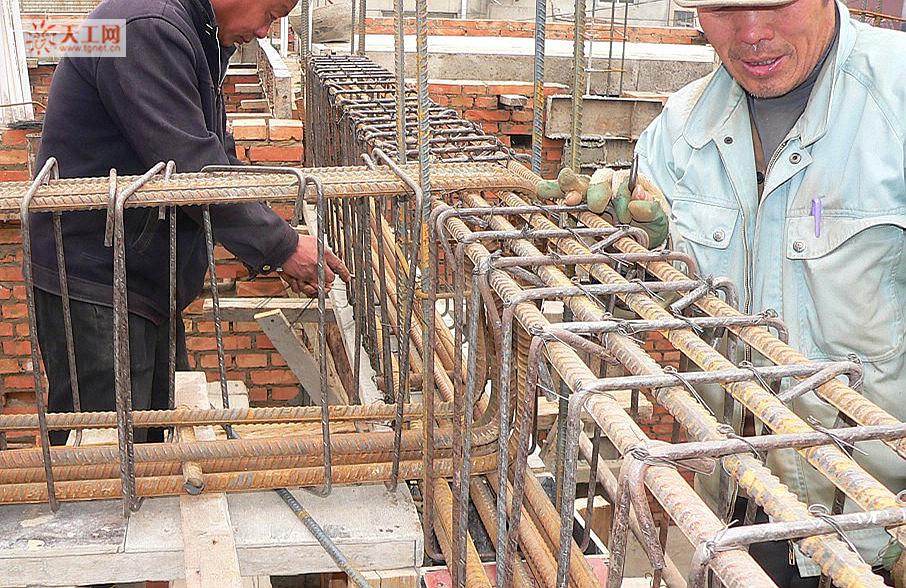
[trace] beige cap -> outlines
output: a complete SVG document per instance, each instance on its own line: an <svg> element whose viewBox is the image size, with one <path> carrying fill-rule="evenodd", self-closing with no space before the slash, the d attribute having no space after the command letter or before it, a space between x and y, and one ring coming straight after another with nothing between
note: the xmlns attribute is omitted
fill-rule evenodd
<svg viewBox="0 0 906 588"><path fill-rule="evenodd" d="M751 7L778 6L791 3L794 0L674 0L677 5L687 8L718 7Z"/></svg>

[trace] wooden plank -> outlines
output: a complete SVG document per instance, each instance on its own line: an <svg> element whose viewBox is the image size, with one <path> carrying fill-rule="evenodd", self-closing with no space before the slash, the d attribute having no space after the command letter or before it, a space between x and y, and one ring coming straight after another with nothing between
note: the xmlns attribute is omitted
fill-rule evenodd
<svg viewBox="0 0 906 588"><path fill-rule="evenodd" d="M591 529L601 542L606 545L609 539L610 532L611 510L611 504L602 496L599 495L594 497L594 506L590 524ZM577 513L583 522L583 527L588 521L587 498L580 498L575 500L575 507Z"/></svg>
<svg viewBox="0 0 906 588"><path fill-rule="evenodd" d="M26 120L34 120L35 116L27 66L26 54L19 0L4 0L0 5L0 44L4 49L0 53L0 90L0 104L17 104L17 106L0 108L0 126L5 126L12 122Z"/></svg>
<svg viewBox="0 0 906 588"><path fill-rule="evenodd" d="M253 321L256 314L271 310L282 310L290 317L294 323L317 323L319 319L319 314L317 299L273 297L267 298L220 298L221 319L226 321L247 322ZM203 306L203 317L208 318L213 318L213 303L211 299L205 299ZM328 315L328 320L332 320L333 311L329 300L325 308Z"/></svg>
<svg viewBox="0 0 906 588"><path fill-rule="evenodd" d="M303 386L314 404L318 406L321 402L321 385L319 364L305 346L293 330L282 310L272 310L255 315L255 319ZM333 404L341 404L344 400L334 386L328 386L328 403Z"/></svg>
<svg viewBox="0 0 906 588"><path fill-rule="evenodd" d="M239 562L226 495L222 493L203 494L196 496L183 495L179 497L181 528L183 542L186 588L203 588L213 586L228 588L242 588ZM176 377L175 401L177 406L187 406L206 409L210 404L206 377L203 372L177 372ZM216 439L212 426L190 428L196 439L202 441ZM177 432L184 434L186 429L180 428Z"/></svg>
<svg viewBox="0 0 906 588"><path fill-rule="evenodd" d="M417 588L419 580L419 575L417 570L413 568L404 568L406 569L388 570L381 570L375 573L379 578L379 588Z"/></svg>

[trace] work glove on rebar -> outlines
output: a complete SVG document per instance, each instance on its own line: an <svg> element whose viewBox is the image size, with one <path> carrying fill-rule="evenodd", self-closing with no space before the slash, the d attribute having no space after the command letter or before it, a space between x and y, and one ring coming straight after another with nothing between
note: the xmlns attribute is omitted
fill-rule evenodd
<svg viewBox="0 0 906 588"><path fill-rule="evenodd" d="M562 198L565 205L576 205L586 202L591 211L598 214L608 211L615 223L635 226L645 231L649 238L649 248L659 247L666 240L669 230L669 206L662 192L645 176L638 174L634 190L630 193L629 187L630 179L630 170L615 170L611 168L599 168L591 177L577 174L570 168L564 168L558 176L557 180L543 180L537 184L538 197L545 200L556 200Z"/></svg>

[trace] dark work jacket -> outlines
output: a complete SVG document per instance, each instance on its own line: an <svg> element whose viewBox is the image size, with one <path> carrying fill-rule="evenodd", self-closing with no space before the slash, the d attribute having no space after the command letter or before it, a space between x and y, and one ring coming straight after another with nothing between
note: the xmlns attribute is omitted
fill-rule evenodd
<svg viewBox="0 0 906 588"><path fill-rule="evenodd" d="M55 71L47 107L37 170L51 157L56 158L62 178L107 176L113 167L120 176L143 174L158 162L175 161L177 172L192 172L213 164L238 164L233 138L226 132L226 118L221 84L231 50L220 48L216 38L216 22L208 0L106 0L89 17L126 20L126 58L63 58ZM158 221L158 208L135 208L125 210L125 231L129 310L160 324L168 315L168 220ZM293 252L299 238L287 223L263 204L212 205L211 210L215 238L247 265L252 275L278 268ZM113 250L103 245L106 211L64 213L62 224L70 296L81 301L112 305ZM179 309L184 308L202 292L207 260L200 207L182 207L177 214L177 294ZM51 215L35 214L31 221L35 286L59 295L60 291Z"/></svg>

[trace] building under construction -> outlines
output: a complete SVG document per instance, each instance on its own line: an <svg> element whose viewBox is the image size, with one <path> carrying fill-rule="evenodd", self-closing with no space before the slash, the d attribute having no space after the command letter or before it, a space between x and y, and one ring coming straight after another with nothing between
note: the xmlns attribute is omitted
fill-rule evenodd
<svg viewBox="0 0 906 588"><path fill-rule="evenodd" d="M61 160L35 166L56 58L36 52L26 33L55 18L81 19L99 3L3 0L0 12L4 88L0 97L0 587L106 585L159 587L308 586L411 587L777 586L748 548L771 541L789 541L791 554L817 565L820 586L880 587L904 569L883 570L854 550L851 533L886 528L890 550L906 544L906 494L860 466L861 447L881 445L906 469L906 424L862 394L864 363L858 356L815 360L795 345L779 312L748 312L746 285L701 270L695 254L650 243L649 233L587 203L539 196L564 167L589 176L603 166L629 170L629 185L637 181L635 143L674 91L717 68L718 58L689 13L669 2L661 3L662 22L634 16L634 2L558 5L539 0L528 20L498 20L467 5L433 9L426 0L312 6L305 0L265 38L243 45L233 56L222 85L239 165L184 171L165 159L139 176L60 178ZM60 284L68 284L63 214L105 210L113 272L112 324L116 406L105 412L81 411L79 386L72 386L72 412L51 412L37 331L30 216L52 216ZM125 210L146 208L171 236L168 268L170 304L169 407L133 410ZM319 258L316 296L296 295L276 273L255 275L215 239L210 207L266 202L300 234L315 238ZM203 295L182 310L177 305L176 210L199 209L208 264ZM837 490L833 505L814 504L781 482L768 457L790 449ZM825 426L793 409L806 394L821 399L837 413L836 425ZM860 4L852 9L874 26L900 29L906 16ZM79 382L67 289L62 287L66 359L73 381ZM340 257L352 278L327 288L325 254ZM176 369L176 322L184 322L189 370ZM725 395L722 414L702 400L706 386ZM136 431L164 429L164 442L135 443ZM66 445L51 444L51 435L68 430ZM702 495L705 478L718 490L712 499ZM701 238L723 242L721 227Z"/></svg>

